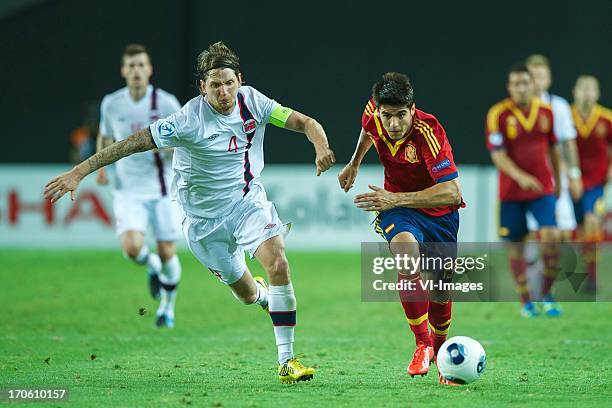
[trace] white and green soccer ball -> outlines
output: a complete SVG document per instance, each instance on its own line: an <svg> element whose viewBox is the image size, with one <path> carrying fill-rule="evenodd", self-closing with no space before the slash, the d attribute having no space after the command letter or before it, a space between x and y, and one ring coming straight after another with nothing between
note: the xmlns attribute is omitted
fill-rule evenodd
<svg viewBox="0 0 612 408"><path fill-rule="evenodd" d="M440 348L437 354L437 366L440 374L449 381L459 384L468 384L473 382L480 378L485 370L486 362L486 354L481 344L477 341L469 337L463 336L455 336L445 341Z"/></svg>

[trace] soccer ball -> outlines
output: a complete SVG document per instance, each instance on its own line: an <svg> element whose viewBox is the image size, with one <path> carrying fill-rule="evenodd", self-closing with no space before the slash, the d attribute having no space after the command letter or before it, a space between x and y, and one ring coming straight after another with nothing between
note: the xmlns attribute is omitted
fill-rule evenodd
<svg viewBox="0 0 612 408"><path fill-rule="evenodd" d="M458 384L468 384L480 378L486 366L486 354L481 344L477 341L469 337L463 336L455 336L445 341L439 350L437 356L437 364L439 372L445 379Z"/></svg>

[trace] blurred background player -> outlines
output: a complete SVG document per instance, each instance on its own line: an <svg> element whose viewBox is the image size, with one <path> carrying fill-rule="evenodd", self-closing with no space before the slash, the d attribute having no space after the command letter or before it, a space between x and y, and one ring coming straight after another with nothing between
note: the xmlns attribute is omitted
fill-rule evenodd
<svg viewBox="0 0 612 408"><path fill-rule="evenodd" d="M387 240L393 253L418 258L422 251L430 256L456 256L456 246L459 221L459 211L462 201L457 169L454 162L452 150L444 129L435 116L416 109L413 88L407 76L392 72L384 74L382 79L373 86L372 97L368 102L362 116L362 128L356 149L350 161L338 175L341 188L348 192L353 185L360 165L366 153L374 145L384 169L385 178L384 189L370 185L373 192L357 195L354 200L358 207L368 211L377 211L376 231ZM428 374L430 363L446 338L450 326L452 304L449 291L432 291L428 293L418 282L422 278L420 270L398 270L398 282L417 282L413 290L400 290L400 299L411 329L414 334L417 346L407 370L411 376ZM431 243L451 244L450 252L434 255L441 247L432 247ZM452 270L442 276L440 271L422 271L424 273L435 273L437 279L452 280ZM440 383L452 384L439 376Z"/></svg>
<svg viewBox="0 0 612 408"><path fill-rule="evenodd" d="M174 310L177 288L181 274L181 266L176 253L175 241L180 238L180 218L177 205L170 199L172 149L138 153L118 161L108 176L104 168L99 169L97 180L99 184L107 184L111 177L113 184L113 208L116 221L116 229L125 255L139 265L147 265L150 290L153 297L160 300L155 323L157 327L174 327ZM181 108L177 99L172 95L150 84L152 67L149 54L144 46L130 43L123 52L121 62L121 74L127 86L103 97L101 105L101 114L97 150L101 150L114 142L120 141L160 118L168 116ZM145 241L145 232L151 224L157 244L158 254L151 252Z"/></svg>
<svg viewBox="0 0 612 408"><path fill-rule="evenodd" d="M176 147L173 167L179 202L184 212L183 231L193 254L245 304L258 304L268 311L273 324L278 354L278 377L283 384L312 380L315 368L304 366L293 352L294 334L296 322L296 299L286 256L283 235L288 229L280 219L272 202L268 201L260 176L264 166L263 143L265 130L268 123L305 134L315 149L317 176L331 167L335 161L323 127L314 119L281 105L250 86L242 86L242 75L238 56L222 42L217 42L199 54L197 61L198 86L200 93L177 112L135 133L125 140L107 147L90 158L47 184L44 196L55 201L70 190L72 197L82 178L103 166L135 153L161 148ZM269 275L269 288L262 278L254 279L246 267L245 252L252 258L256 258Z"/></svg>
<svg viewBox="0 0 612 408"><path fill-rule="evenodd" d="M612 168L609 156L612 151L612 111L598 104L600 94L599 83L595 76L583 75L577 79L573 92L574 102L572 109L574 120L578 134L577 143L580 159L584 192L581 198L573 202L576 220L579 226L579 240L583 242L584 257L587 268L588 284L590 289L595 290L596 274L596 246L603 238L603 227L602 216L605 212L603 198L605 184L612 179Z"/></svg>
<svg viewBox="0 0 612 408"><path fill-rule="evenodd" d="M561 148L560 173L560 194L557 200L555 209L557 225L560 231L562 240L567 241L571 240L576 227L576 222L571 201L580 199L583 189L580 173L580 162L576 145L576 132L569 103L563 97L549 93L552 85L552 75L549 60L546 56L539 54L532 54L526 60L526 64L534 79L535 94L545 103L551 106L553 113L553 129ZM537 245L527 243L525 250L526 258L528 262L527 278L529 282L532 296L539 297L542 283L544 268ZM537 236L538 225L532 215L528 214L528 227L531 232L530 241L537 241Z"/></svg>
<svg viewBox="0 0 612 408"><path fill-rule="evenodd" d="M511 268L522 302L521 314L526 317L533 317L539 314L531 300L526 279L526 260L524 254L524 242L528 234L526 215L530 212L538 223L544 261L544 278L541 289L544 309L549 316L557 316L560 312L559 307L552 297L551 288L559 268L559 252L558 244L560 237L555 218L555 203L559 185L559 167L560 153L553 127L553 114L551 108L534 95L534 83L532 75L524 64L517 64L509 70L507 88L510 97L498 102L489 110L486 120L486 144L491 154L492 161L499 170L499 197L501 201L500 216L500 236L511 243L508 247Z"/></svg>

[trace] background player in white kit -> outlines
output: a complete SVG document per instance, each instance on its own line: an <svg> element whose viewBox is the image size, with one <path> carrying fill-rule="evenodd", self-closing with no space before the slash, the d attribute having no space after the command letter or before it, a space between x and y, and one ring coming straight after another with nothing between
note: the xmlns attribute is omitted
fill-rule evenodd
<svg viewBox="0 0 612 408"><path fill-rule="evenodd" d="M263 140L265 128L268 123L306 134L315 149L317 176L328 169L336 162L322 127L316 120L281 105L249 86L243 86L238 57L221 42L212 45L199 55L197 63L198 86L201 94L191 100L178 112L97 153L68 172L51 180L45 187L45 197L55 201L70 190L72 198L81 179L88 174L125 156L157 148L175 147L173 188L185 214L183 230L192 253L230 288L238 299L247 304L255 303L268 308L273 324L278 352L278 374L281 382L286 383L313 379L315 370L300 363L293 353L294 329L296 322L296 300L290 278L282 234L286 229L277 214L273 204L268 201L259 177L263 166ZM245 266L244 252L259 261L269 275L270 287L266 287L265 281L255 281Z"/></svg>
<svg viewBox="0 0 612 408"><path fill-rule="evenodd" d="M104 168L100 168L97 180L99 184L108 184L110 178L113 185L113 208L116 221L116 229L125 255L138 264L147 266L151 296L160 300L155 323L157 327L173 327L176 293L181 273L181 266L176 253L175 241L180 238L180 211L169 195L171 172L172 149L138 153L120 160L107 173ZM103 97L101 105L100 126L97 145L99 150L125 138L155 121L178 111L181 107L176 97L150 84L152 65L146 48L138 44L130 44L124 50L121 61L121 74L127 86ZM145 242L145 232L151 224L157 243L158 254L151 252Z"/></svg>

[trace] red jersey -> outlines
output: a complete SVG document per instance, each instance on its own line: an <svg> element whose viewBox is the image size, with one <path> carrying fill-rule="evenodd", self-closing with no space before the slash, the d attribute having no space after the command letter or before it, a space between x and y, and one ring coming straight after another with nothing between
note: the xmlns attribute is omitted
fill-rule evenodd
<svg viewBox="0 0 612 408"><path fill-rule="evenodd" d="M372 98L367 104L362 116L362 126L373 142L378 154L379 160L383 164L385 177L384 186L387 191L394 192L414 192L423 190L440 182L448 181L458 177L458 173L454 161L451 147L443 128L434 116L417 109L413 119L412 127L406 136L399 140L393 140L389 135L383 125L375 102ZM422 212L431 216L442 216L458 209L459 205L417 209Z"/></svg>
<svg viewBox="0 0 612 408"><path fill-rule="evenodd" d="M575 106L572 106L573 116L578 135L576 140L578 148L583 185L585 190L587 190L606 183L609 163L609 156L608 149L612 142L612 112L600 105L595 105L591 111L589 117L585 119L580 115Z"/></svg>
<svg viewBox="0 0 612 408"><path fill-rule="evenodd" d="M553 128L553 115L552 108L536 97L532 100L527 111L523 110L508 98L496 104L490 109L487 115L485 128L487 148L491 151L498 149L505 149L510 159L523 170L538 179L544 188L542 192L523 190L516 182L503 172L499 171L499 196L501 201L515 201L532 200L547 195L554 194L553 170L549 155L549 150L557 141Z"/></svg>

